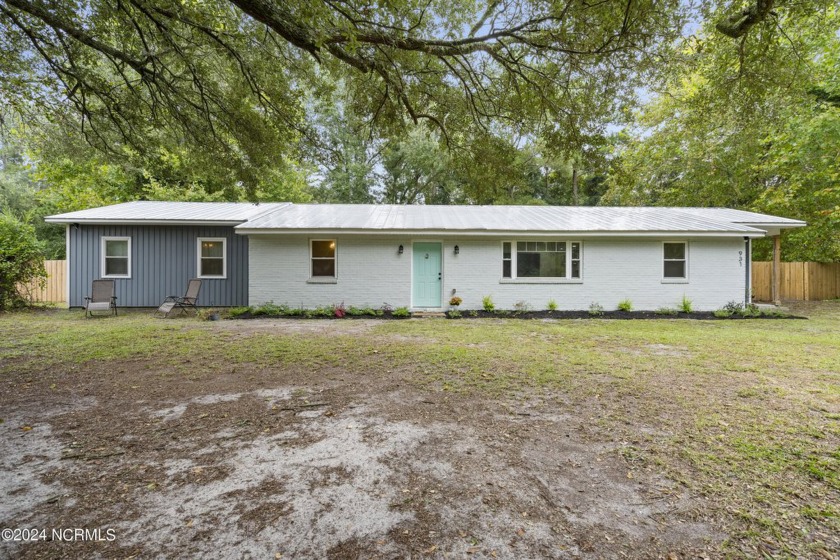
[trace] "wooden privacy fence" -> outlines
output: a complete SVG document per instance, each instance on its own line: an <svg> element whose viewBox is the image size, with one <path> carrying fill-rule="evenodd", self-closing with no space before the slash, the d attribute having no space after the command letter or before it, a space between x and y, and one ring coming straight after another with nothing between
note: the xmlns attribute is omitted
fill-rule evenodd
<svg viewBox="0 0 840 560"><path fill-rule="evenodd" d="M823 300L840 298L840 263L792 262L781 262L780 267L780 300ZM757 301L770 301L772 289L772 262L752 262L752 283L753 299Z"/></svg>
<svg viewBox="0 0 840 560"><path fill-rule="evenodd" d="M32 302L47 302L56 303L65 302L66 298L66 260L45 260L44 263L47 274L46 284L43 288L34 283L29 284L22 287L21 292Z"/></svg>

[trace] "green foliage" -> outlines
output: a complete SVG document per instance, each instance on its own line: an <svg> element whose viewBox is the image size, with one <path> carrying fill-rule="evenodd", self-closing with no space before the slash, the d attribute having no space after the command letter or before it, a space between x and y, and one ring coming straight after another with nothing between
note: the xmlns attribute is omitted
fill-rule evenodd
<svg viewBox="0 0 840 560"><path fill-rule="evenodd" d="M410 317L411 313L407 307L400 307L393 310L391 314L393 317L397 317L401 318Z"/></svg>
<svg viewBox="0 0 840 560"><path fill-rule="evenodd" d="M693 310L693 305L692 300L685 295L684 294L678 306L679 311L685 313L691 313Z"/></svg>
<svg viewBox="0 0 840 560"><path fill-rule="evenodd" d="M33 282L44 282L46 278L46 273L43 262L42 248L35 235L35 231L33 227L22 222L9 212L0 213L0 311L10 306L14 306L26 303L25 294L21 293L23 285Z"/></svg>
<svg viewBox="0 0 840 560"><path fill-rule="evenodd" d="M713 315L718 318L728 318L730 317L734 314L726 309L718 309L713 312Z"/></svg>
<svg viewBox="0 0 840 560"><path fill-rule="evenodd" d="M739 309L737 313L745 317L756 317L761 316L761 309L756 305L751 303Z"/></svg>
<svg viewBox="0 0 840 560"><path fill-rule="evenodd" d="M227 313L229 317L233 318L242 316L248 313L253 313L252 307L246 306L244 307L234 307L229 309Z"/></svg>
<svg viewBox="0 0 840 560"><path fill-rule="evenodd" d="M631 300L627 299L624 299L618 303L617 308L618 310L628 312L632 310L633 308Z"/></svg>
<svg viewBox="0 0 840 560"><path fill-rule="evenodd" d="M495 305L492 299L492 296L488 295L482 298L482 303L484 311L489 312L493 312L495 309Z"/></svg>
<svg viewBox="0 0 840 560"><path fill-rule="evenodd" d="M277 305L272 302L267 302L252 309L252 316L276 316L287 315L291 310L288 306L282 305Z"/></svg>
<svg viewBox="0 0 840 560"><path fill-rule="evenodd" d="M678 315L679 311L678 309L666 307L660 307L653 312L658 315L669 316L674 316Z"/></svg>
<svg viewBox="0 0 840 560"><path fill-rule="evenodd" d="M451 319L457 319L462 317L462 313L458 310L456 309L452 309L454 310L449 310L446 314L447 317Z"/></svg>
<svg viewBox="0 0 840 560"><path fill-rule="evenodd" d="M547 309L550 311L555 311L558 309L558 305L556 301L554 299L550 299L547 305Z"/></svg>
<svg viewBox="0 0 840 560"><path fill-rule="evenodd" d="M604 309L602 305L596 302L592 302L588 309L588 313L590 316L597 317L604 315Z"/></svg>

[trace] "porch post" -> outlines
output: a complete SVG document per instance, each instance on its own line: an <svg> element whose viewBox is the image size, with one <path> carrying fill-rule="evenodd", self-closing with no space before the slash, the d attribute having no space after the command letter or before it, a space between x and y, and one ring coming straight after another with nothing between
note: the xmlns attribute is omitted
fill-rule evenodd
<svg viewBox="0 0 840 560"><path fill-rule="evenodd" d="M780 272L781 234L773 235L773 257L772 280L772 300L775 305L781 305L780 288L781 283Z"/></svg>

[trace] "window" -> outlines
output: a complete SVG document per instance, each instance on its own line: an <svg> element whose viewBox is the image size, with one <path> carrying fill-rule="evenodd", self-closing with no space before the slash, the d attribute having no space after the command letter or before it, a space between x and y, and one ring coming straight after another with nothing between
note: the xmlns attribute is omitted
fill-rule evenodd
<svg viewBox="0 0 840 560"><path fill-rule="evenodd" d="M663 242L664 266L663 277L666 279L683 279L687 278L687 247L685 242Z"/></svg>
<svg viewBox="0 0 840 560"><path fill-rule="evenodd" d="M101 276L107 278L130 278L131 274L131 237L102 237L102 249Z"/></svg>
<svg viewBox="0 0 840 560"><path fill-rule="evenodd" d="M336 277L336 244L335 240L311 240L311 277Z"/></svg>
<svg viewBox="0 0 840 560"><path fill-rule="evenodd" d="M226 278L226 238L198 238L198 278Z"/></svg>
<svg viewBox="0 0 840 560"><path fill-rule="evenodd" d="M527 279L531 278L554 279L581 279L581 243L565 241L522 241L512 242L504 241L502 245L502 278L513 279Z"/></svg>

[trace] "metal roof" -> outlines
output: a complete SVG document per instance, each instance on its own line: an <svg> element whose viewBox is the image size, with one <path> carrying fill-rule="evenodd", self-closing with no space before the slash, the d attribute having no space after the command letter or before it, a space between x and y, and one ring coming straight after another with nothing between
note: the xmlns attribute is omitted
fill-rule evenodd
<svg viewBox="0 0 840 560"><path fill-rule="evenodd" d="M202 224L235 225L267 212L282 208L290 203L261 203L199 202L134 201L125 203L49 216L44 219L48 222L57 223L172 224Z"/></svg>
<svg viewBox="0 0 840 560"><path fill-rule="evenodd" d="M780 217L724 208L505 206L472 206L325 204L190 202L137 201L50 216L45 221L56 223L145 224L199 224L234 225L239 233L248 234L287 232L384 233L394 232L426 234L455 231L477 235L485 234L528 233L536 234L571 233L589 235L649 235L669 233L700 235L730 235L763 236L768 226L776 229L805 226L804 222Z"/></svg>
<svg viewBox="0 0 840 560"><path fill-rule="evenodd" d="M405 231L418 232L458 231L480 233L504 233L508 232L629 234L660 233L729 234L757 236L764 235L763 231L748 226L747 218L761 224L791 222L787 227L794 227L804 223L777 217L725 209L695 209L652 207L569 207L547 206L465 206L393 205L292 204L250 220L236 228L243 234L300 231L377 232Z"/></svg>

